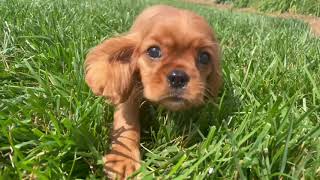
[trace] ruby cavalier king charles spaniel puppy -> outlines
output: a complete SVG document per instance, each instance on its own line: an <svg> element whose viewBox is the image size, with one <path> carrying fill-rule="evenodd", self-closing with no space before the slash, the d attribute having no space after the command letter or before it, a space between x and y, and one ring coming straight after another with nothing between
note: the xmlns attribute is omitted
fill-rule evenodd
<svg viewBox="0 0 320 180"><path fill-rule="evenodd" d="M139 114L141 102L150 102L164 107L173 111L183 110L203 104L207 100L212 100L217 94L222 83L219 54L219 45L211 27L204 18L191 11L163 5L156 5L146 9L137 17L129 31L124 35L108 39L92 49L88 54L85 62L86 82L95 95L103 96L115 106L111 150L104 158L105 171L109 177L123 179L129 176L140 167L140 131Z"/></svg>

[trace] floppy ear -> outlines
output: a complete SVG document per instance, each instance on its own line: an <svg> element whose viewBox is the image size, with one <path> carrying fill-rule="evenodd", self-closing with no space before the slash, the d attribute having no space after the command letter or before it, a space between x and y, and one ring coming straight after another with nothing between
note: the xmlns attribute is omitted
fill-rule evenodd
<svg viewBox="0 0 320 180"><path fill-rule="evenodd" d="M214 97L216 97L217 96L222 85L223 84L222 75L220 64L220 49L218 43L214 43L213 48L214 56L211 58L213 58L212 71L207 80L207 87L210 91L210 95ZM217 42L216 40L215 42Z"/></svg>
<svg viewBox="0 0 320 180"><path fill-rule="evenodd" d="M133 36L128 35L121 37L113 38L106 40L102 43L91 50L88 54L86 58L85 65L85 69L86 73L85 78L86 82L95 94L100 96L104 96L114 104L118 104L125 101L129 96L133 86L133 76L135 69L135 67L132 56L134 52L136 46L136 42Z"/></svg>

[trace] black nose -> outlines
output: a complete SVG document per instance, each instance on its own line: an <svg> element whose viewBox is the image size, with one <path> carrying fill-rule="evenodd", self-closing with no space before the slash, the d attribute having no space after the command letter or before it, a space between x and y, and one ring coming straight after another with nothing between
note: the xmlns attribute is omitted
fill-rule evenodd
<svg viewBox="0 0 320 180"><path fill-rule="evenodd" d="M170 87L178 89L178 88L182 88L186 86L189 81L189 77L184 71L178 70L173 70L167 77Z"/></svg>

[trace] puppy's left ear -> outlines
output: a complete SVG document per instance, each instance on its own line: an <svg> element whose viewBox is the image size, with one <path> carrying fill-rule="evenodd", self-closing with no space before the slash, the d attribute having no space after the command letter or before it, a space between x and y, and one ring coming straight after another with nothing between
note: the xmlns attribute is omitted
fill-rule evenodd
<svg viewBox="0 0 320 180"><path fill-rule="evenodd" d="M213 62L212 67L213 65L212 71L207 80L207 87L210 91L210 95L214 97L213 98L217 96L222 85L223 84L222 75L220 63L220 48L217 42L213 45L213 50L214 54L212 58ZM218 41L214 41L216 42Z"/></svg>
<svg viewBox="0 0 320 180"><path fill-rule="evenodd" d="M136 69L135 60L133 56L137 43L137 38L132 33L127 35L113 38L105 40L104 42L92 49L88 54L85 61L86 79L87 84L96 95L103 96L109 100L116 105L123 102L127 100L130 94L134 84L134 74Z"/></svg>

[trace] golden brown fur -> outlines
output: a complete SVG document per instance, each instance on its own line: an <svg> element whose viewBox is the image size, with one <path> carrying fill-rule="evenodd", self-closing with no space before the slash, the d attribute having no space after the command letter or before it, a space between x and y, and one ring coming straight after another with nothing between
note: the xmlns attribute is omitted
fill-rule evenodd
<svg viewBox="0 0 320 180"><path fill-rule="evenodd" d="M180 110L203 104L205 100L216 96L221 85L221 76L219 60L219 49L217 41L210 26L202 17L190 11L179 9L173 7L161 5L157 5L146 9L137 17L129 32L122 36L109 39L92 49L87 56L85 64L86 70L86 81L89 86L96 95L104 96L116 106L112 137L112 149L110 153L105 156L105 170L111 178L119 177L123 179L139 168L140 155L139 148L140 136L139 113L139 105L144 100L161 105L171 110ZM168 74L178 69L183 71L188 78L183 87L178 89L168 85ZM207 64L199 64L197 58L200 52L205 52L209 55L211 61ZM149 48L154 46L159 47L161 51L161 57L155 59L150 57Z"/></svg>

